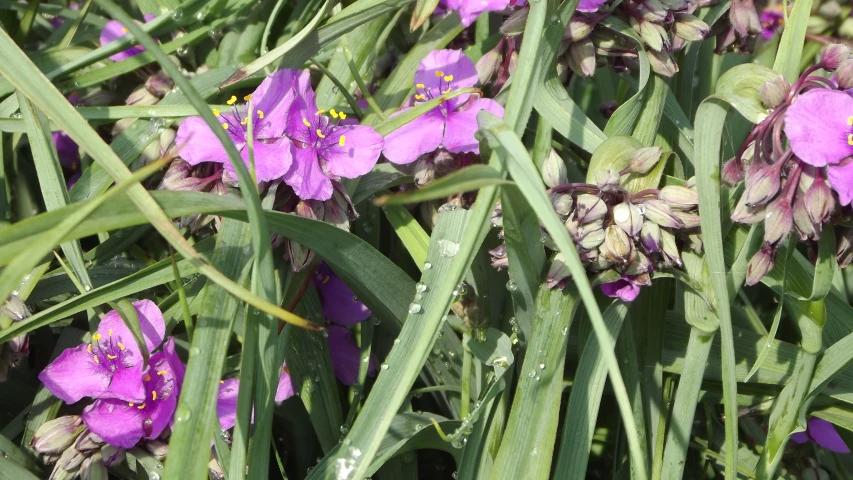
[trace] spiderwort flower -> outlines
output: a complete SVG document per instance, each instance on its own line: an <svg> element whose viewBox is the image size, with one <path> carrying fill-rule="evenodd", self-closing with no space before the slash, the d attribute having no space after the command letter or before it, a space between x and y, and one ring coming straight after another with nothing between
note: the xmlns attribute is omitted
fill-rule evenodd
<svg viewBox="0 0 853 480"><path fill-rule="evenodd" d="M140 349L130 331L116 311L110 311L102 319L96 333L92 334L92 342L67 349L39 374L39 378L51 393L69 405L85 397L108 398L139 403L145 401L148 390L143 382L144 365ZM162 314L155 304L149 300L142 300L133 303L137 313L141 329L148 351L154 350L162 343L165 333L165 324Z"/></svg>
<svg viewBox="0 0 853 480"><path fill-rule="evenodd" d="M785 133L790 142L791 149L804 163L817 167L826 167L826 178L831 186L838 194L841 205L849 205L853 199L853 151L853 97L844 92L826 89L817 89L801 94L787 110L785 120Z"/></svg>
<svg viewBox="0 0 853 480"><path fill-rule="evenodd" d="M803 444L810 440L813 441L823 448L837 453L848 454L851 452L849 448L837 432L833 424L825 420L815 417L811 417L808 421L807 430L803 432L794 433L790 439L799 444Z"/></svg>
<svg viewBox="0 0 853 480"><path fill-rule="evenodd" d="M346 121L347 114L331 109L326 116L326 111L317 109L315 93L309 88L302 91L295 101L285 127L285 135L292 141L291 153L293 160L293 166L283 179L302 200L327 200L333 197L333 188L332 181L341 178L356 178L371 171L378 159L383 147L383 137L370 126L353 125Z"/></svg>
<svg viewBox="0 0 853 480"><path fill-rule="evenodd" d="M460 95L444 102L432 110L390 133L386 136L384 154L394 164L410 164L422 155L443 148L452 153L468 152L478 154L479 146L474 134L478 131L477 114L482 110L487 110L501 118L505 110L494 100L478 97L474 95ZM421 63L415 75L416 88L415 105L425 102L455 90L474 86L478 79L476 69L472 61L459 50L437 50L430 53ZM404 107L398 114L409 109Z"/></svg>
<svg viewBox="0 0 853 480"><path fill-rule="evenodd" d="M498 11L507 8L510 2L509 0L441 0L437 12L440 13L444 11L457 11L461 18L462 25L466 27L470 26L476 19L481 14L488 11Z"/></svg>
<svg viewBox="0 0 853 480"><path fill-rule="evenodd" d="M614 298L618 298L625 302L632 302L636 299L640 292L640 286L643 284L638 282L631 276L623 275L620 279L613 282L605 283L601 284L600 287L603 293L609 297Z"/></svg>
<svg viewBox="0 0 853 480"><path fill-rule="evenodd" d="M784 14L777 8L768 7L763 10L759 16L762 28L761 37L764 40L769 40L775 36L784 23Z"/></svg>
<svg viewBox="0 0 853 480"><path fill-rule="evenodd" d="M119 22L114 20L109 20L105 25L100 34L100 42L102 46L119 39L128 34L128 30L124 25ZM115 54L109 57L112 61L118 62L142 53L146 50L142 45L135 45L128 49ZM145 23L153 20L156 16L152 14L144 14Z"/></svg>
<svg viewBox="0 0 853 480"><path fill-rule="evenodd" d="M220 425L223 430L227 430L233 427L236 422L236 414L240 380L236 378L229 378L221 381L218 396L216 410ZM281 402L293 396L294 390L290 371L285 362L282 366L282 371L274 398L275 402Z"/></svg>
<svg viewBox="0 0 853 480"><path fill-rule="evenodd" d="M97 400L83 411L82 418L88 428L103 439L108 444L127 449L132 447L143 438L153 439L158 437L171 422L177 403L184 372L184 367L174 350L174 339L170 338L164 345L163 350L151 356L149 372L143 375L145 397L136 402L105 398Z"/></svg>

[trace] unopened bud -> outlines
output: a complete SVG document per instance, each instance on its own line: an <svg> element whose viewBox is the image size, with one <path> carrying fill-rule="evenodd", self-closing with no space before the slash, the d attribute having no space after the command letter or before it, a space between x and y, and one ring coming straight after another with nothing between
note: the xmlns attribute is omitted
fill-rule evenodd
<svg viewBox="0 0 853 480"><path fill-rule="evenodd" d="M589 223L603 218L608 213L608 206L597 196L589 194L582 194L577 197L577 205L576 214L578 222L581 224Z"/></svg>
<svg viewBox="0 0 853 480"><path fill-rule="evenodd" d="M749 206L764 205L774 198L779 191L781 182L780 169L782 162L778 162L771 165L759 165L755 162L747 173L746 178L745 202Z"/></svg>
<svg viewBox="0 0 853 480"><path fill-rule="evenodd" d="M609 168L597 170L594 174L594 180L596 185L601 189L605 191L615 191L620 186L620 174L616 171Z"/></svg>
<svg viewBox="0 0 853 480"><path fill-rule="evenodd" d="M570 68L578 75L584 77L591 77L595 72L596 66L595 47L593 43L588 37L577 42L570 43L569 54L567 58Z"/></svg>
<svg viewBox="0 0 853 480"><path fill-rule="evenodd" d="M701 225L700 216L694 213L676 210L673 210L673 214L684 224L684 229L688 229L697 228Z"/></svg>
<svg viewBox="0 0 853 480"><path fill-rule="evenodd" d="M733 0L731 6L729 15L731 23L735 31L740 37L744 37L762 32L762 29L758 14L754 5L753 0Z"/></svg>
<svg viewBox="0 0 853 480"><path fill-rule="evenodd" d="M498 70L501 60L501 55L495 48L485 53L477 62L475 67L477 72L478 78L481 84L487 83L495 74Z"/></svg>
<svg viewBox="0 0 853 480"><path fill-rule="evenodd" d="M90 430L87 430L77 437L74 446L75 449L81 452L86 453L99 449L106 444L105 443L102 438Z"/></svg>
<svg viewBox="0 0 853 480"><path fill-rule="evenodd" d="M57 463L57 466L66 471L73 471L78 469L87 455L85 455L74 448L68 448L63 451Z"/></svg>
<svg viewBox="0 0 853 480"><path fill-rule="evenodd" d="M850 48L848 46L841 44L829 44L821 51L821 59L819 65L826 70L832 71L838 68L842 62L849 59L851 54Z"/></svg>
<svg viewBox="0 0 853 480"><path fill-rule="evenodd" d="M602 247L602 251L609 260L620 263L626 263L631 253L632 247L632 243L630 239L623 229L614 225L610 225L605 232L605 240Z"/></svg>
<svg viewBox="0 0 853 480"><path fill-rule="evenodd" d="M793 214L789 201L783 196L768 205L766 211L764 224L765 228L764 233L764 242L768 244L775 245L786 236L791 230L793 226Z"/></svg>
<svg viewBox="0 0 853 480"><path fill-rule="evenodd" d="M842 12L841 7L837 1L833 0L822 2L818 10L819 15L825 18L830 19L834 19L840 16Z"/></svg>
<svg viewBox="0 0 853 480"><path fill-rule="evenodd" d="M848 59L841 63L836 70L834 77L839 86L843 90L847 90L853 88L853 60Z"/></svg>
<svg viewBox="0 0 853 480"><path fill-rule="evenodd" d="M665 230L661 229L660 231L661 235L661 251L663 254L665 261L672 266L676 266L680 267L682 264L679 251L676 244L674 235Z"/></svg>
<svg viewBox="0 0 853 480"><path fill-rule="evenodd" d="M95 452L94 454L86 458L82 463L80 467L80 476L81 480L100 480L108 478L108 473L100 452Z"/></svg>
<svg viewBox="0 0 853 480"><path fill-rule="evenodd" d="M828 221L833 210L835 203L831 190L825 181L821 178L816 178L806 193L804 201L809 215L813 222L820 224L824 223Z"/></svg>
<svg viewBox="0 0 853 480"><path fill-rule="evenodd" d="M769 108L776 108L784 102L790 92L791 86L790 84L784 76L778 75L775 79L766 82L759 88L759 97L762 103Z"/></svg>
<svg viewBox="0 0 853 480"><path fill-rule="evenodd" d="M667 205L659 200L653 199L643 201L643 213L647 219L663 227L680 229L684 227L683 223L674 215L672 209Z"/></svg>
<svg viewBox="0 0 853 480"><path fill-rule="evenodd" d="M648 21L644 19L637 19L631 16L631 21L632 25L638 32L644 41L652 50L660 52L669 47L669 38L665 29L660 25L652 21Z"/></svg>
<svg viewBox="0 0 853 480"><path fill-rule="evenodd" d="M644 248L650 253L659 252L661 243L661 232L660 228L656 223L650 222L644 222L640 234L640 241Z"/></svg>
<svg viewBox="0 0 853 480"><path fill-rule="evenodd" d="M149 440L145 442L145 449L153 455L157 460L161 461L165 460L168 453L169 449L167 444L159 440L153 439L155 440Z"/></svg>
<svg viewBox="0 0 853 480"><path fill-rule="evenodd" d="M627 275L636 275L648 273L653 269L653 265L646 254L634 249L630 258L628 267L623 271Z"/></svg>
<svg viewBox="0 0 853 480"><path fill-rule="evenodd" d="M175 159L165 173L158 187L159 190L182 191L201 191L207 183L204 179L191 176L192 170L192 166L183 160Z"/></svg>
<svg viewBox="0 0 853 480"><path fill-rule="evenodd" d="M174 82L162 69L156 73L148 78L145 83L145 88L153 95L161 98L170 93L174 86Z"/></svg>
<svg viewBox="0 0 853 480"><path fill-rule="evenodd" d="M710 27L696 16L685 13L677 13L675 16L674 33L680 37L687 41L699 41L703 40L710 30Z"/></svg>
<svg viewBox="0 0 853 480"><path fill-rule="evenodd" d="M613 208L613 218L617 225L623 229L629 236L633 237L640 233L643 223L643 215L639 207L630 203L624 202L617 205Z"/></svg>
<svg viewBox="0 0 853 480"><path fill-rule="evenodd" d="M752 257L747 266L747 271L745 284L749 286L757 284L765 275L771 271L775 264L775 249L766 245Z"/></svg>
<svg viewBox="0 0 853 480"><path fill-rule="evenodd" d="M628 165L623 171L623 173L630 173L645 174L652 170L657 165L661 158L662 154L662 148L657 146L653 147L647 147L639 148L633 155Z"/></svg>
<svg viewBox="0 0 853 480"><path fill-rule="evenodd" d="M506 248L505 244L502 244L497 247L489 251L491 258L491 266L499 271L503 269L508 267L508 260L506 252Z"/></svg>
<svg viewBox="0 0 853 480"><path fill-rule="evenodd" d="M72 480L80 476L78 470L79 466L74 467L73 469L69 470L64 469L60 464L59 458L55 463L54 469L50 476L50 480Z"/></svg>
<svg viewBox="0 0 853 480"><path fill-rule="evenodd" d="M673 209L678 210L689 210L695 208L698 204L698 193L694 190L681 186L669 185L671 186L666 186L660 190L659 199L664 202Z"/></svg>
<svg viewBox="0 0 853 480"><path fill-rule="evenodd" d="M578 17L576 16L571 19L564 35L563 39L572 42L576 42L584 39L589 36L593 29L592 19L589 19L585 17Z"/></svg>
<svg viewBox="0 0 853 480"><path fill-rule="evenodd" d="M558 286L570 277L569 269L565 263L565 260L561 253L557 253L550 263L548 271L546 275L546 285L549 289Z"/></svg>
<svg viewBox="0 0 853 480"><path fill-rule="evenodd" d="M793 224L801 239L802 240L815 239L819 238L819 234L814 222L810 216L804 200L804 195L799 194L795 196L792 207Z"/></svg>
<svg viewBox="0 0 853 480"><path fill-rule="evenodd" d="M744 180L745 173L742 162L735 158L732 158L725 163L721 172L721 178L724 184L731 186L735 186Z"/></svg>
<svg viewBox="0 0 853 480"><path fill-rule="evenodd" d="M836 256L838 264L841 269L847 268L853 261L853 228L847 227L839 230L837 239Z"/></svg>
<svg viewBox="0 0 853 480"><path fill-rule="evenodd" d="M548 187L553 188L568 183L567 174L567 168L565 163L553 148L545 159L541 168L541 173L543 180Z"/></svg>
<svg viewBox="0 0 853 480"><path fill-rule="evenodd" d="M572 210L573 205L573 201L571 196L567 194L551 194L550 198L554 209L557 214L564 218L570 214Z"/></svg>
<svg viewBox="0 0 853 480"><path fill-rule="evenodd" d="M126 98L125 103L129 105L148 106L158 104L159 98L154 95L147 89L143 86L136 89Z"/></svg>
<svg viewBox="0 0 853 480"><path fill-rule="evenodd" d="M119 464L126 458L125 449L108 444L101 448L101 453L105 466L110 467ZM165 454L161 457L156 454L153 455L160 461L165 460ZM157 440L149 440L148 442L156 441ZM162 444L162 442L157 441L158 442Z"/></svg>
<svg viewBox="0 0 853 480"><path fill-rule="evenodd" d="M529 9L519 9L508 18L507 19L500 28L501 33L506 36L515 36L523 34L529 13Z"/></svg>
<svg viewBox="0 0 853 480"><path fill-rule="evenodd" d="M754 224L764 219L765 205L760 205L753 207L746 205L746 195L743 194L736 205L736 206L730 217L735 222L746 224Z"/></svg>
<svg viewBox="0 0 853 480"><path fill-rule="evenodd" d="M492 214L491 219L491 223L492 227L502 228L503 224L502 207L499 202L495 207Z"/></svg>
<svg viewBox="0 0 853 480"><path fill-rule="evenodd" d="M31 441L31 445L34 450L40 454L53 455L59 454L71 446L80 433L85 429L79 416L77 415L70 415L68 416L62 416L44 423L37 429Z"/></svg>
<svg viewBox="0 0 853 480"><path fill-rule="evenodd" d="M587 250L591 250L597 248L604 242L605 238L605 231L601 228L585 233L579 240L578 245L582 248Z"/></svg>
<svg viewBox="0 0 853 480"><path fill-rule="evenodd" d="M647 50L649 62L654 72L667 77L672 77L680 70L677 64L669 53L665 51L659 51L651 49Z"/></svg>

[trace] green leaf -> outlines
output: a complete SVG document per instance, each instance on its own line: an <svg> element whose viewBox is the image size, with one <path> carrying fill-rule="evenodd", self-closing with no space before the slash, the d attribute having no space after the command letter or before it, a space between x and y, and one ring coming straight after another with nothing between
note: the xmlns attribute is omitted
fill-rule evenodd
<svg viewBox="0 0 853 480"><path fill-rule="evenodd" d="M795 1L791 14L787 16L786 22L776 55L773 70L785 76L788 81L793 83L800 75L800 62L804 46L806 34L812 8L812 0Z"/></svg>
<svg viewBox="0 0 853 480"><path fill-rule="evenodd" d="M751 122L757 124L767 116L767 109L761 102L759 95L760 88L763 84L776 78L777 74L771 70L760 65L750 63L736 66L724 73L717 82L717 88L714 97L722 99L734 107L745 118Z"/></svg>
<svg viewBox="0 0 853 480"><path fill-rule="evenodd" d="M385 195L376 199L374 203L379 206L388 205L402 205L440 199L466 192L477 190L485 186L498 185L508 185L513 183L507 180L497 171L487 165L478 164L465 167L435 181L422 188L408 192Z"/></svg>
<svg viewBox="0 0 853 480"><path fill-rule="evenodd" d="M554 76L548 79L540 86L534 99L534 105L537 112L547 119L554 129L574 144L586 151L591 153L595 151L607 137L586 115L582 109L575 104L558 77Z"/></svg>
<svg viewBox="0 0 853 480"><path fill-rule="evenodd" d="M422 26L427 19L432 15L439 3L439 0L417 0L413 12L410 23L410 31L413 32Z"/></svg>
<svg viewBox="0 0 853 480"><path fill-rule="evenodd" d="M429 247L429 237L410 212L400 205L390 205L383 208L386 218L389 222L400 239L414 262L422 272L426 260L428 245Z"/></svg>

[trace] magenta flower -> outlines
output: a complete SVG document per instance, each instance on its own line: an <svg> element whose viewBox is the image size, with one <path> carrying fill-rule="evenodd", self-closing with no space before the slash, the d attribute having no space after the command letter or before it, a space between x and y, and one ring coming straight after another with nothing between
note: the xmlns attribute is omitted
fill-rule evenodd
<svg viewBox="0 0 853 480"><path fill-rule="evenodd" d="M121 38L128 34L128 30L120 22L113 20L109 20L105 25L100 35L100 42L102 46ZM145 48L141 45L135 45L128 49L108 57L116 62L129 58L144 52ZM153 20L156 16L152 14L144 14L145 23Z"/></svg>
<svg viewBox="0 0 853 480"><path fill-rule="evenodd" d="M625 302L633 302L639 294L640 290L640 284L634 281L634 279L629 276L623 276L622 278L614 282L604 283L600 285L602 292L609 297L614 298L618 298Z"/></svg>
<svg viewBox="0 0 853 480"><path fill-rule="evenodd" d="M222 430L227 430L233 427L236 421L236 414L240 380L236 378L229 378L220 382L216 411ZM282 372L277 387L276 393L274 398L275 402L281 402L293 396L294 390L289 370L285 362L282 367Z"/></svg>
<svg viewBox="0 0 853 480"><path fill-rule="evenodd" d="M450 99L432 110L392 132L386 136L384 154L389 161L398 164L410 164L422 155L443 148L452 153L468 152L479 154L479 145L474 133L478 130L476 115L484 109L502 118L504 110L497 102L474 95L461 95ZM430 53L421 63L415 75L416 88L418 92L415 96L415 105L432 99L456 89L465 88L474 86L478 79L475 67L471 60L459 50L437 50ZM409 109L404 107L398 114Z"/></svg>
<svg viewBox="0 0 853 480"><path fill-rule="evenodd" d="M61 16L57 15L49 20L50 23L53 28L58 29L64 24L65 18ZM68 5L68 8L75 11L78 11L80 7L77 3Z"/></svg>
<svg viewBox="0 0 853 480"><path fill-rule="evenodd" d="M774 8L765 8L759 16L759 19L762 27L761 38L765 40L769 40L775 36L784 23L784 16L782 12Z"/></svg>
<svg viewBox="0 0 853 480"><path fill-rule="evenodd" d="M144 364L140 349L126 325L116 311L111 311L102 318L96 333L92 335L92 343L80 345L66 350L39 374L39 378L48 390L55 396L69 404L75 403L85 397L117 399L126 402L140 403L145 401L148 389L143 383ZM162 342L165 335L165 321L159 309L150 299L133 302L148 351L154 351Z"/></svg>
<svg viewBox="0 0 853 480"><path fill-rule="evenodd" d="M285 134L292 142L291 152L293 160L293 168L282 178L302 200L329 200L333 193L332 181L341 178L355 178L370 172L376 163L383 148L383 138L372 127L346 124L346 114L330 109L328 117L325 111L317 108L315 94L310 88L301 91L294 104L285 127Z"/></svg>
<svg viewBox="0 0 853 480"><path fill-rule="evenodd" d="M580 1L575 11L587 13L595 12L608 0L580 0ZM527 0L518 0L511 6L523 6L527 4Z"/></svg>
<svg viewBox="0 0 853 480"><path fill-rule="evenodd" d="M284 69L267 76L253 93L243 98L250 104L236 105L237 97L233 96L226 102L232 106L232 113L222 113L215 109L213 113L221 120L221 125L233 142L248 167L248 110L251 106L253 144L256 175L258 182L275 180L287 173L292 164L290 141L283 136L291 106L299 91L310 89L310 78L307 71L296 71ZM188 117L179 127L175 142L182 158L194 166L204 162L213 162L223 164L226 170L233 173L233 168L221 143L201 117Z"/></svg>
<svg viewBox="0 0 853 480"><path fill-rule="evenodd" d="M176 408L185 369L174 350L174 339L170 338L164 345L163 350L151 356L149 372L143 375L145 397L136 402L105 398L97 400L83 411L82 418L87 427L109 444L127 449L132 447L143 438L152 439L157 438L170 423Z"/></svg>
<svg viewBox="0 0 853 480"><path fill-rule="evenodd" d="M808 421L806 432L799 432L792 435L791 440L799 444L803 444L810 440L813 441L823 448L837 453L848 454L851 452L849 448L837 432L833 424L825 420L815 417L811 417Z"/></svg>
<svg viewBox="0 0 853 480"><path fill-rule="evenodd" d="M66 172L67 178L66 182L69 189L75 184L81 173L79 169L80 165L79 146L63 131L52 132L52 137L58 156L59 161L62 167ZM73 92L66 97L71 104L76 106L80 101L80 97L77 92Z"/></svg>
<svg viewBox="0 0 853 480"><path fill-rule="evenodd" d="M788 138L794 154L804 162L815 167L826 167L826 177L832 187L838 194L841 205L849 205L853 199L853 151L853 97L844 92L825 89L815 89L800 95L788 109L785 118L785 133Z"/></svg>
<svg viewBox="0 0 853 480"><path fill-rule="evenodd" d="M471 25L481 13L489 11L498 11L507 8L509 4L509 0L441 0L436 13L442 13L445 11L457 11L461 18L461 22L463 26L467 27Z"/></svg>

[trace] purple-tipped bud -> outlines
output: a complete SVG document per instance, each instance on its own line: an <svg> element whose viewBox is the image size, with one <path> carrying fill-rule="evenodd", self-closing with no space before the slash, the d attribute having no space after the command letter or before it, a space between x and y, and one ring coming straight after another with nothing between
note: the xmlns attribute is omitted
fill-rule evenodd
<svg viewBox="0 0 853 480"><path fill-rule="evenodd" d="M191 176L193 167L188 163L179 159L175 159L165 173L158 187L159 190L182 191L202 191L208 182L204 179Z"/></svg>
<svg viewBox="0 0 853 480"><path fill-rule="evenodd" d="M577 42L570 43L569 54L567 58L569 66L577 75L584 77L591 77L595 72L596 66L595 47L593 43L588 37Z"/></svg>
<svg viewBox="0 0 853 480"><path fill-rule="evenodd" d="M778 162L771 165L758 166L750 169L746 176L745 203L749 206L763 205L769 202L776 196L779 191L781 183L780 167L782 162Z"/></svg>
<svg viewBox="0 0 853 480"><path fill-rule="evenodd" d="M162 69L156 73L148 78L145 83L145 88L153 95L161 98L170 93L174 86L174 82Z"/></svg>
<svg viewBox="0 0 853 480"><path fill-rule="evenodd" d="M776 108L784 102L790 92L791 85L786 78L778 74L775 79L766 82L759 88L759 97L762 103L769 108Z"/></svg>
<svg viewBox="0 0 853 480"><path fill-rule="evenodd" d="M122 462L126 457L124 449L107 444L101 448L101 455L105 465L111 467ZM155 456L159 461L165 460L165 454L161 457Z"/></svg>
<svg viewBox="0 0 853 480"><path fill-rule="evenodd" d="M755 254L747 265L747 272L745 284L749 286L757 284L766 274L770 272L775 265L775 249L766 245L765 247Z"/></svg>
<svg viewBox="0 0 853 480"><path fill-rule="evenodd" d="M666 18L668 14L667 8L660 0L645 0L639 3L639 9L642 13L643 18L651 22L663 22Z"/></svg>
<svg viewBox="0 0 853 480"><path fill-rule="evenodd" d="M652 170L657 165L661 158L662 154L662 148L657 146L653 147L644 147L637 150L633 155L628 165L623 171L622 173L630 173L645 174Z"/></svg>
<svg viewBox="0 0 853 480"><path fill-rule="evenodd" d="M153 455L157 460L161 461L165 460L169 449L167 444L159 440L149 440L145 442L145 449Z"/></svg>
<svg viewBox="0 0 853 480"><path fill-rule="evenodd" d="M735 158L732 158L724 164L721 174L723 183L729 186L735 186L744 180L745 173L742 162Z"/></svg>
<svg viewBox="0 0 853 480"><path fill-rule="evenodd" d="M735 31L740 37L744 37L757 34L762 32L762 26L758 14L754 5L753 0L733 0L731 6L729 15L731 23Z"/></svg>
<svg viewBox="0 0 853 480"><path fill-rule="evenodd" d="M587 232L580 237L578 244L581 248L588 250L592 250L598 248L604 242L605 238L605 232L603 228L598 228L598 229Z"/></svg>
<svg viewBox="0 0 853 480"><path fill-rule="evenodd" d="M764 242L771 245L775 245L786 236L791 230L793 226L793 212L789 201L783 196L768 205L765 216Z"/></svg>
<svg viewBox="0 0 853 480"><path fill-rule="evenodd" d="M841 44L829 44L821 51L821 59L819 65L826 70L832 71L838 68L842 62L849 59L851 54L850 48L848 46Z"/></svg>
<svg viewBox="0 0 853 480"><path fill-rule="evenodd" d="M678 73L679 69L678 65L672 57L667 51L659 51L652 49L647 50L649 62L654 72L667 77L671 77Z"/></svg>
<svg viewBox="0 0 853 480"><path fill-rule="evenodd" d="M848 59L841 63L836 70L834 77L839 86L843 90L853 89L853 60Z"/></svg>
<svg viewBox="0 0 853 480"><path fill-rule="evenodd" d="M544 182L550 189L568 183L567 174L567 168L565 163L559 155L552 149L548 156L544 160L541 170L541 174Z"/></svg>
<svg viewBox="0 0 853 480"><path fill-rule="evenodd" d="M502 244L497 247L489 251L491 257L491 261L492 267L499 271L503 269L508 267L508 261L507 257L505 244Z"/></svg>
<svg viewBox="0 0 853 480"><path fill-rule="evenodd" d="M555 287L566 281L570 276L569 270L561 253L556 253L549 266L549 269L546 275L546 286L550 289Z"/></svg>
<svg viewBox="0 0 853 480"><path fill-rule="evenodd" d="M125 102L127 105L148 106L158 104L159 98L151 93L148 89L143 86L136 89L126 98Z"/></svg>
<svg viewBox="0 0 853 480"><path fill-rule="evenodd" d="M622 228L612 225L605 230L605 240L601 248L603 254L610 260L616 263L626 263L630 256L632 249L632 243L629 237Z"/></svg>
<svg viewBox="0 0 853 480"><path fill-rule="evenodd" d="M640 233L643 223L643 215L639 207L630 203L624 202L615 206L612 211L613 219L619 227L621 227L629 236L633 237Z"/></svg>
<svg viewBox="0 0 853 480"><path fill-rule="evenodd" d="M78 415L70 415L68 416L62 416L44 423L37 429L31 441L31 447L40 454L53 455L59 454L70 447L84 429L81 419Z"/></svg>
<svg viewBox="0 0 853 480"><path fill-rule="evenodd" d="M653 199L642 202L644 216L649 220L663 227L679 229L684 228L684 224L674 214L671 208L667 205L659 200Z"/></svg>
<svg viewBox="0 0 853 480"><path fill-rule="evenodd" d="M572 211L573 203L572 197L567 194L556 193L550 195L550 199L555 212L563 218L567 217Z"/></svg>
<svg viewBox="0 0 853 480"><path fill-rule="evenodd" d="M577 202L576 215L579 224L586 224L603 218L608 213L608 208L604 201L603 201L597 196L589 194L582 194L577 197Z"/></svg>
<svg viewBox="0 0 853 480"><path fill-rule="evenodd" d="M641 243L647 252L652 253L660 251L661 241L661 231L659 226L652 222L644 222L641 230L640 237Z"/></svg>
<svg viewBox="0 0 853 480"><path fill-rule="evenodd" d="M573 17L570 22L562 39L572 42L576 42L584 39L588 37L592 31L594 25L593 20L585 17Z"/></svg>
<svg viewBox="0 0 853 480"><path fill-rule="evenodd" d="M655 51L659 52L669 47L669 37L665 29L660 25L656 23L642 19L637 19L631 16L631 22L633 27L640 35L648 47Z"/></svg>
<svg viewBox="0 0 853 480"><path fill-rule="evenodd" d="M669 265L681 267L682 263L679 251L676 244L674 235L665 230L661 229L660 231L661 235L661 251L663 254L665 260Z"/></svg>
<svg viewBox="0 0 853 480"><path fill-rule="evenodd" d="M694 208L698 205L698 193L694 190L686 187L673 185L671 186L666 186L660 190L659 199L675 210L690 210Z"/></svg>
<svg viewBox="0 0 853 480"><path fill-rule="evenodd" d="M678 210L674 210L673 213L684 225L684 229L698 228L701 224L700 218L698 214Z"/></svg>
<svg viewBox="0 0 853 480"><path fill-rule="evenodd" d="M806 193L804 201L809 215L813 222L820 224L827 222L831 216L835 203L830 187L827 184L822 178L817 178L812 184Z"/></svg>
<svg viewBox="0 0 853 480"><path fill-rule="evenodd" d="M814 239L820 238L815 224L810 216L804 200L804 195L800 194L797 194L794 199L792 207L793 224L801 239L801 240Z"/></svg>
<svg viewBox="0 0 853 480"><path fill-rule="evenodd" d="M529 13L529 9L524 9L519 9L508 18L501 26L499 30L504 36L515 36L523 34Z"/></svg>
<svg viewBox="0 0 853 480"><path fill-rule="evenodd" d="M679 37L687 41L698 41L703 40L710 30L710 27L696 16L686 13L676 13L675 16L674 33Z"/></svg>
<svg viewBox="0 0 853 480"><path fill-rule="evenodd" d="M68 448L63 451L56 465L63 470L68 471L74 471L78 469L87 455L80 452L74 448Z"/></svg>
<svg viewBox="0 0 853 480"><path fill-rule="evenodd" d="M87 453L98 450L106 444L101 437L87 429L86 431L77 438L74 444L74 448L80 452Z"/></svg>

